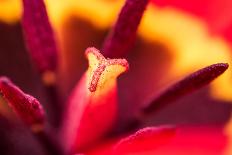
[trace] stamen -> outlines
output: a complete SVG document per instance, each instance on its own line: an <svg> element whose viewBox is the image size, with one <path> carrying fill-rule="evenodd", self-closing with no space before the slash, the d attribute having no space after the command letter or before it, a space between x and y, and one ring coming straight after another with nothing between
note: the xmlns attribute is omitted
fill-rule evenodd
<svg viewBox="0 0 232 155"><path fill-rule="evenodd" d="M15 112L23 121L25 124L29 126L34 135L49 154L53 155L54 154L59 155L63 155L63 151L59 144L52 135L52 134L48 133L44 126L45 121L44 120L44 111L41 105L38 100L31 96L23 92L8 79L8 78L4 77L0 77L0 91L3 96L8 102L9 105Z"/></svg>
<svg viewBox="0 0 232 155"><path fill-rule="evenodd" d="M199 70L191 74L175 84L170 87L156 98L151 100L147 106L143 109L144 114L148 114L157 110L171 103L184 95L185 95L199 89L200 88L208 84L227 70L229 66L227 63L217 63L219 64L214 64Z"/></svg>
<svg viewBox="0 0 232 155"><path fill-rule="evenodd" d="M23 7L24 9L23 13L22 24L28 49L29 52L33 61L38 69L42 74L47 72L47 71L51 72L55 72L57 64L57 49L54 37L54 34L48 18L45 6L43 0L23 0Z"/></svg>
<svg viewBox="0 0 232 155"><path fill-rule="evenodd" d="M0 91L5 99L7 100L9 105L19 116L23 121L26 124L35 132L37 132L41 130L43 130L44 124L44 112L43 108L37 99L23 92L8 79L5 77L1 77L0 80Z"/></svg>
<svg viewBox="0 0 232 155"><path fill-rule="evenodd" d="M23 4L23 11L22 26L24 31L25 39L28 49L28 51L32 59L32 62L34 62L36 67L41 75L41 79L43 83L48 96L49 101L52 105L54 109L53 118L53 125L58 126L62 113L62 104L60 103L60 99L57 91L56 80L56 73L58 57L58 52L53 31L50 23L48 17L45 5L43 0L22 0Z"/></svg>
<svg viewBox="0 0 232 155"><path fill-rule="evenodd" d="M127 0L125 4L120 13L116 23L113 29L109 34L104 43L102 50L103 51L103 55L112 58L114 57L119 58L117 57L125 56L132 46L135 40L136 36L136 32L139 25L144 12L149 1L147 0Z"/></svg>

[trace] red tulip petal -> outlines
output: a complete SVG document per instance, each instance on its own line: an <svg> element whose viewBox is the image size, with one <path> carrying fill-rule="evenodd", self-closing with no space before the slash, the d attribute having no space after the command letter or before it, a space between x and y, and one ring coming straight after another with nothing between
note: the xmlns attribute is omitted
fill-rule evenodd
<svg viewBox="0 0 232 155"><path fill-rule="evenodd" d="M31 96L23 92L9 80L7 78L3 77L1 77L0 80L0 91L3 95L3 96L8 102L10 106L19 116L23 121L25 123L34 131L38 131L42 129L44 125L44 111L41 105L38 100Z"/></svg>
<svg viewBox="0 0 232 155"><path fill-rule="evenodd" d="M125 55L134 43L136 36L137 29L139 25L144 11L149 1L147 0L127 0L125 4L120 13L116 23L113 29L105 41L103 48L103 55L107 56L108 57L118 57L125 56Z"/></svg>
<svg viewBox="0 0 232 155"><path fill-rule="evenodd" d="M56 69L57 63L57 49L54 37L54 34L48 18L45 6L43 0L23 0L23 4L24 10L23 14L22 25L24 30L26 42L31 56L33 61L38 69L41 73L46 73L44 78L49 82L52 82L54 79L53 73Z"/></svg>
<svg viewBox="0 0 232 155"><path fill-rule="evenodd" d="M141 129L134 133L122 139L118 137L115 139L110 139L110 141L107 141L102 144L101 144L88 152L86 153L88 154L95 155L114 154L141 153L144 151L149 150L153 150L160 146L161 146L167 143L171 140L173 136L175 136L176 129L170 126L163 126L161 127L148 127Z"/></svg>
<svg viewBox="0 0 232 155"><path fill-rule="evenodd" d="M224 35L224 37L230 41L231 44L232 42L232 20L231 18L231 23L230 24L226 24L228 25L222 29L218 30L218 31Z"/></svg>
<svg viewBox="0 0 232 155"><path fill-rule="evenodd" d="M214 64L210 66L206 67L195 72L186 77L182 80L173 85L156 98L151 101L144 109L144 113L150 113L168 104L182 96L200 88L206 85L219 76L223 73L228 69L229 65L225 63L217 63L219 64Z"/></svg>
<svg viewBox="0 0 232 155"><path fill-rule="evenodd" d="M181 0L152 0L152 1L155 5L162 6L174 7L178 9L182 10L195 15L201 18L207 23L209 27L212 32L221 34L231 41L232 41L232 32L228 32L232 25L232 13L231 9L232 5L232 1L230 0L203 0L205 1L199 0L189 0L188 2Z"/></svg>
<svg viewBox="0 0 232 155"><path fill-rule="evenodd" d="M72 151L78 149L83 148L97 140L105 134L111 128L115 121L117 112L117 89L116 80L119 75L124 72L128 69L128 62L124 59L106 59L101 55L99 51L94 48L88 48L86 51L86 55L89 61L89 67L87 71L83 76L81 80L77 85L69 99L68 108L64 117L64 121L62 134L64 134L63 139L67 142L65 142L67 150L71 149Z"/></svg>
<svg viewBox="0 0 232 155"><path fill-rule="evenodd" d="M121 154L125 153L134 152L138 153L143 151L146 150L154 149L159 146L166 143L169 139L175 135L175 128L171 127L148 127L138 131L130 136L127 137L123 139L114 147L113 152L116 154Z"/></svg>
<svg viewBox="0 0 232 155"><path fill-rule="evenodd" d="M184 155L188 154L189 155L220 155L224 154L227 142L227 137L223 133L222 128L218 128L212 127L206 126L208 127L179 127L176 131L172 128L154 128L154 131L152 131L152 128L146 128L120 141L116 146L112 144L112 142L102 145L87 153L89 155L101 155L120 154L127 155L131 154L136 155L168 155L173 154ZM113 148L115 152L112 152L112 146L114 146Z"/></svg>
<svg viewBox="0 0 232 155"><path fill-rule="evenodd" d="M193 128L187 127L183 127L179 129L176 133L176 135L170 142L163 146L153 150L149 152L142 152L145 154L157 154L168 155L172 154L185 155L224 155L225 153L225 149L227 142L227 138L222 131L223 129L212 127L206 126L208 127L191 127Z"/></svg>

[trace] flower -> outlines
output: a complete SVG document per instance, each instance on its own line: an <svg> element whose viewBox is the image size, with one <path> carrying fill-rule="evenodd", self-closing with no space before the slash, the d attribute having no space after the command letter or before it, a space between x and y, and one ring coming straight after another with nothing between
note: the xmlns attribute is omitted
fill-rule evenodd
<svg viewBox="0 0 232 155"><path fill-rule="evenodd" d="M149 115L187 94L204 86L225 72L222 76L210 85L212 97L225 101L231 101L230 88L230 69L228 69L230 58L229 45L221 38L208 36L207 29L199 20L172 9L163 10L152 5L148 6L143 18L143 14L148 4L148 0L127 0L125 4L120 1L111 2L95 1L86 1L86 3L70 1L70 3L46 1L47 6L52 26L50 25L45 6L42 0L23 0L22 26L29 55L36 71L26 71L15 69L14 74L19 75L25 79L22 85L26 91L27 79L31 76L39 91L38 100L22 91L7 78L0 78L0 88L3 98L2 104L8 103L15 113L29 128L41 146L31 143L38 154L73 154L77 153L96 154L124 154L129 153L146 154L158 152L171 154L162 150L163 145L177 152L175 144L181 144L182 140L190 136L189 143L207 134L203 140L213 137L218 138L218 144L207 140L202 142L210 145L202 147L196 154L208 152L213 145L215 154L221 153L225 144L225 138L217 128L211 132L209 128L198 133L196 128L189 133L187 128L176 132L173 127L158 126L154 127L141 128L148 119ZM1 17L7 19L7 23L11 23L21 16L16 13L9 17L3 13ZM117 10L123 4L122 8L114 26L106 37L107 32L116 16ZM139 130L124 138L117 136L127 132L131 132L131 128ZM15 119L6 108L2 107L3 115ZM83 48L87 49L85 54L89 62L89 68L85 67ZM118 75L129 69L128 61L131 66L127 74L122 75L121 80L117 80ZM183 76L187 76L172 86L171 81ZM12 74L11 65L1 65ZM102 53L95 48L86 48L94 45L99 48L102 46ZM228 106L220 104L222 111L224 114ZM193 151L186 146L180 153ZM136 41L136 32L142 17L142 22L138 30L138 38ZM219 122L229 117L224 115L219 117ZM4 144L10 140L4 133ZM23 140L28 141L30 136L24 136ZM161 87L168 87L159 93ZM8 76L17 81L16 76ZM117 108L121 106L121 113L118 112ZM46 108L48 116L43 114ZM190 25L186 31L185 24ZM128 59L117 59L124 56ZM217 106L215 112L220 113ZM135 42L135 48L130 50ZM201 69L191 74L190 73L200 68ZM11 125L5 125L7 130ZM32 89L30 94L36 93ZM119 102L126 104L119 106ZM180 27L184 29L177 32ZM72 53L74 49L79 52ZM195 102L196 98L189 101ZM77 82L78 77L82 78ZM33 87L28 83L28 87ZM190 35L192 40L188 39ZM22 46L20 50L24 51ZM12 126L21 126L17 124ZM12 6L16 7L16 3ZM20 58L24 55L20 54Z"/></svg>

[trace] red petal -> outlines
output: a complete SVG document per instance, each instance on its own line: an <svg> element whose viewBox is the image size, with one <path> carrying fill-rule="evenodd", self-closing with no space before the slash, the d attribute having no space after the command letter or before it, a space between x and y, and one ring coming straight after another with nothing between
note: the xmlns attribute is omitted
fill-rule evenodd
<svg viewBox="0 0 232 155"><path fill-rule="evenodd" d="M112 148L112 143L109 145L105 145L99 148L98 148L87 154L95 155L99 155L120 154L127 155L131 154L136 155L169 155L173 154L184 155L221 155L225 153L226 143L227 145L227 139L224 135L222 129L220 128L211 127L207 126L208 127L180 127L175 133L173 128L169 128L165 129L154 128L154 133L151 128L145 128L129 137L122 140L114 147L115 152L110 152ZM117 146L122 148L121 150L117 150Z"/></svg>
<svg viewBox="0 0 232 155"><path fill-rule="evenodd" d="M144 151L157 149L157 148L162 146L169 142L175 135L176 130L174 129L176 128L165 126L161 126L163 127L149 127L141 129L131 135L119 140L119 137L116 139L111 140L97 147L92 150L90 150L87 154L95 155L112 154L128 154L143 153Z"/></svg>
<svg viewBox="0 0 232 155"><path fill-rule="evenodd" d="M205 1L199 0L191 0L187 1L179 0L152 0L152 1L155 5L173 7L180 9L198 16L204 20L208 24L211 31L218 33L223 35L231 41L232 41L232 32L230 32L230 30L232 26L232 13L231 9L232 5L232 1L230 0L203 0Z"/></svg>
<svg viewBox="0 0 232 155"><path fill-rule="evenodd" d="M148 127L138 131L130 136L123 139L114 147L114 153L119 154L134 152L138 153L142 151L147 150L154 149L159 146L166 143L169 139L175 135L175 128L171 127Z"/></svg>
<svg viewBox="0 0 232 155"><path fill-rule="evenodd" d="M225 154L225 149L227 142L227 138L222 131L223 129L212 127L197 127L193 128L187 127L188 128L181 127L176 133L176 135L170 142L163 146L158 148L151 151L144 151L143 154L154 154L165 155L169 155L174 153L180 155L221 155Z"/></svg>

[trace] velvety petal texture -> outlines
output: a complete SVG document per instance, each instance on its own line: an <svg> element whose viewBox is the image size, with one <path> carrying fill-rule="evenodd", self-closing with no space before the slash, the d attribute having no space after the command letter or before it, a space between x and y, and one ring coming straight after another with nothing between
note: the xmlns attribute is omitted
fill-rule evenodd
<svg viewBox="0 0 232 155"><path fill-rule="evenodd" d="M128 155L152 155L156 154L161 155L168 155L173 154L184 155L188 154L193 155L202 155L206 154L213 155L224 155L227 142L227 137L223 133L222 128L216 128L212 126L211 127L207 126L195 127L185 127L183 126L176 129L171 127L165 126L167 127L149 127L141 129L133 134L127 137L123 138L117 142L111 142L98 148L87 154L94 155L107 155L111 154L113 155L117 154Z"/></svg>
<svg viewBox="0 0 232 155"><path fill-rule="evenodd" d="M113 148L112 154L123 154L136 153L140 153L147 150L151 150L155 149L161 145L165 144L168 141L173 137L175 136L175 128L173 127L149 127L141 129L140 130L129 136L119 141Z"/></svg>

